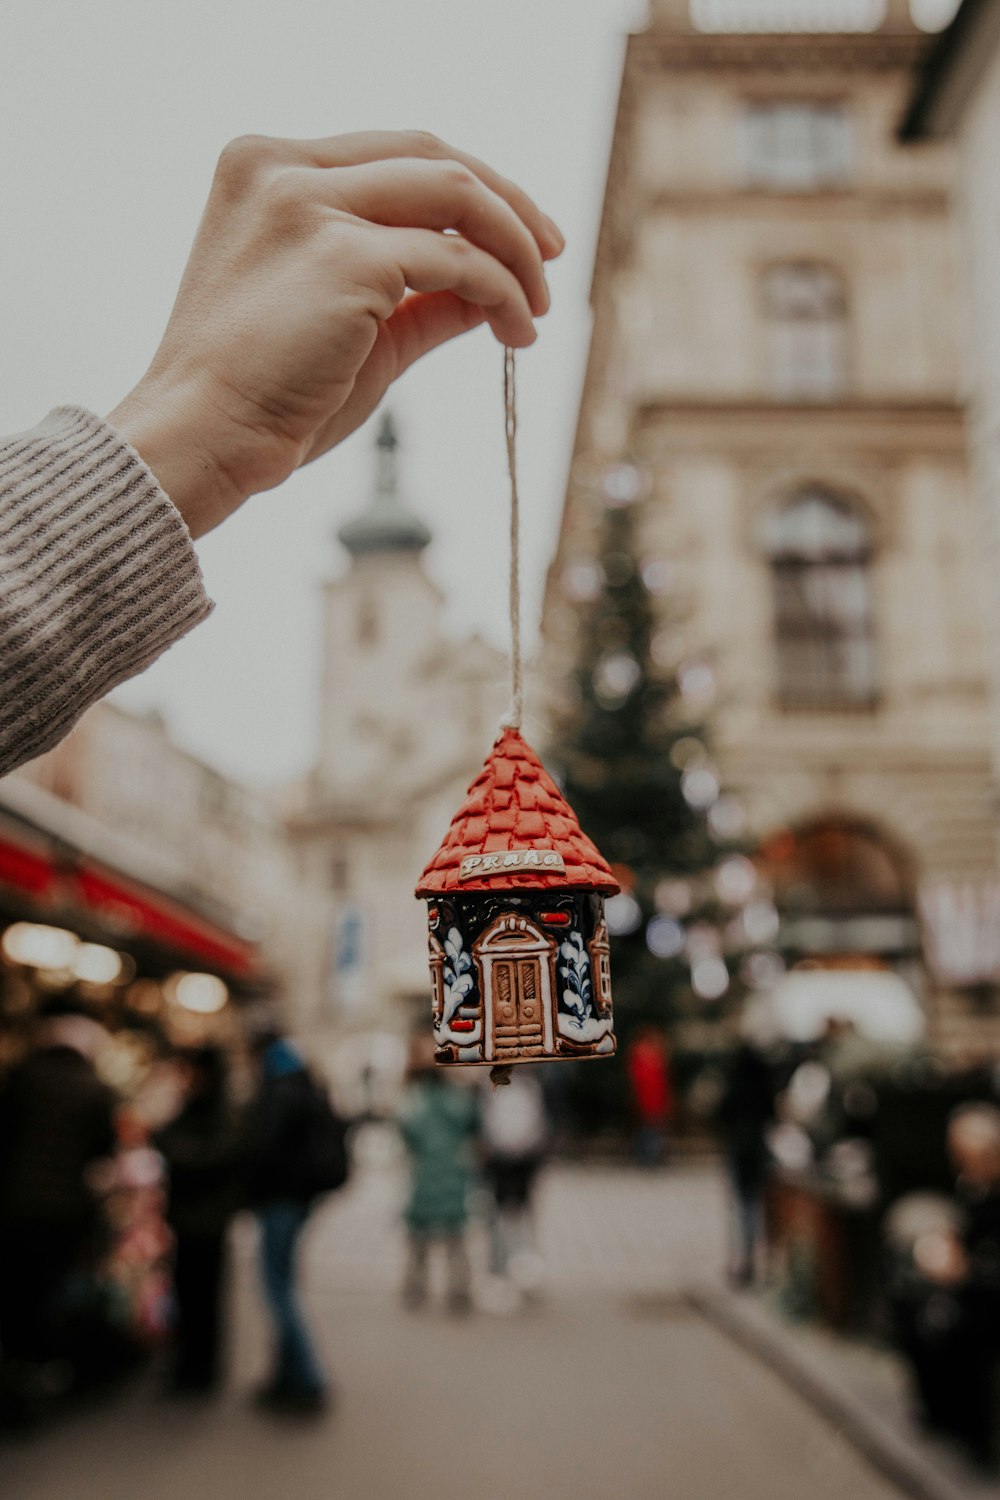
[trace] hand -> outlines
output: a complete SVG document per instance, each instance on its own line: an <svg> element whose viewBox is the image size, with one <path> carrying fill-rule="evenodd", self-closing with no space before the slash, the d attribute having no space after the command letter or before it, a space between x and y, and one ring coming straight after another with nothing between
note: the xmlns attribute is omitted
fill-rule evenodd
<svg viewBox="0 0 1000 1500"><path fill-rule="evenodd" d="M305 142L246 136L227 146L220 159L206 208L162 343L141 382L108 417L144 458L197 537L218 524L253 493L275 487L300 465L324 453L365 421L392 382L422 354L485 321L501 343L523 348L535 340L534 320L550 306L543 265L564 248L560 231L519 188L482 163L426 135L375 132Z"/></svg>

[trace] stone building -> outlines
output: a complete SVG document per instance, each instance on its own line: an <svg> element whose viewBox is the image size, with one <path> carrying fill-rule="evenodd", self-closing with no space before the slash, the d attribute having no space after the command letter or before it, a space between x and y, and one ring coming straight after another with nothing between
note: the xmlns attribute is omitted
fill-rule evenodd
<svg viewBox="0 0 1000 1500"><path fill-rule="evenodd" d="M715 685L711 713L723 779L741 801L782 917L781 941L793 958L888 963L925 989L919 892L989 879L996 868L982 537L969 470L961 381L952 155L943 145L903 146L897 132L926 45L902 4L890 2L878 30L821 30L877 18L879 6L702 0L653 0L648 27L628 42L592 287L593 331L561 535L547 590L544 623L546 673L554 691L573 660L580 598L588 592L606 502L639 504L642 545L671 613L682 617L663 649L685 655L693 692ZM980 1001L937 987L930 1015L938 1044L955 1051L985 1043L992 1024ZM775 16L819 29L775 34Z"/></svg>
<svg viewBox="0 0 1000 1500"><path fill-rule="evenodd" d="M322 1051L325 1037L406 1032L418 1018L431 1022L425 910L413 897L417 876L438 843L494 738L506 702L507 680L504 656L477 637L455 641L443 628L444 597L423 564L432 533L404 503L398 489L397 437L389 415L379 428L374 489L369 504L337 534L350 559L347 570L324 587L324 663L321 690L321 744L316 769L289 797L289 827L308 904L301 914L300 941L290 996L296 1027Z"/></svg>
<svg viewBox="0 0 1000 1500"><path fill-rule="evenodd" d="M992 628L996 684L994 741L996 766L1000 766L1000 171L997 166L997 143L1000 138L1000 8L989 0L963 0L954 21L931 51L918 80L904 124L903 137L910 142L954 141L958 159L958 201L961 236L960 261L965 299L962 309L969 428L975 481L982 508L981 536L989 549L992 590Z"/></svg>
<svg viewBox="0 0 1000 1500"><path fill-rule="evenodd" d="M299 908L293 891L295 871L284 831L266 796L230 780L173 741L162 718L156 713L135 714L107 701L95 705L58 746L0 780L0 849L7 848L7 860L0 872L0 907L8 914L106 929L103 939L154 947L146 960L165 971L203 966L226 977L245 998L270 992L271 977L286 970L291 915ZM30 908L31 887L18 878L18 851L25 846L52 866L53 878L37 911Z"/></svg>

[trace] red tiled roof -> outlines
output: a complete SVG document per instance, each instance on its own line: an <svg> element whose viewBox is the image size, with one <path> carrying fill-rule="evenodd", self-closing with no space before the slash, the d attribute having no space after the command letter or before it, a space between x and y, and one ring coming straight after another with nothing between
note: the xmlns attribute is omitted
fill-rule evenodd
<svg viewBox="0 0 1000 1500"><path fill-rule="evenodd" d="M538 758L515 729L504 728L450 826L444 842L423 871L416 889L416 896L434 896L456 891L519 889L582 889L614 894L620 889L611 869L581 828L575 815ZM460 880L460 864L467 856L515 851L555 851L564 861L565 873L540 869L516 873L498 869L495 874L481 873L470 879Z"/></svg>

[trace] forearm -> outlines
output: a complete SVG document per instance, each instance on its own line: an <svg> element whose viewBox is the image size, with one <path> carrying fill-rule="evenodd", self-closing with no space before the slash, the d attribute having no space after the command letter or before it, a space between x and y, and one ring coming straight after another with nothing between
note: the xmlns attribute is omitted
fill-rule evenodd
<svg viewBox="0 0 1000 1500"><path fill-rule="evenodd" d="M53 411L37 428L0 441L0 775L46 750L63 737L84 711L116 685L138 673L211 611L190 537L177 510L140 457L111 426L81 408L65 407Z"/></svg>

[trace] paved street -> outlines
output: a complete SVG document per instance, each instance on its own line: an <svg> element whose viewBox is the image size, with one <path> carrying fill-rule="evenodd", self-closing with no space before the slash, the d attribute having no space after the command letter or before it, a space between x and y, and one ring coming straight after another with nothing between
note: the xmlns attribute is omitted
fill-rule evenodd
<svg viewBox="0 0 1000 1500"><path fill-rule="evenodd" d="M666 1500L890 1500L898 1494L791 1388L703 1320L675 1292L684 1283L716 1276L722 1257L722 1202L714 1175L687 1168L648 1179L626 1171L561 1168L550 1173L541 1204L541 1242L550 1273L546 1293L538 1305L504 1317L481 1310L461 1321L435 1310L404 1315L395 1293L401 1246L395 1218L401 1181L383 1139L367 1142L367 1165L350 1192L317 1223L308 1255L309 1300L341 1392L336 1414L311 1424L263 1418L248 1405L247 1392L262 1373L266 1343L253 1292L247 1235L242 1235L232 1388L208 1407L163 1401L150 1380L110 1404L72 1417L49 1434L0 1454L3 1494L13 1500L201 1500L472 1500Z"/></svg>

